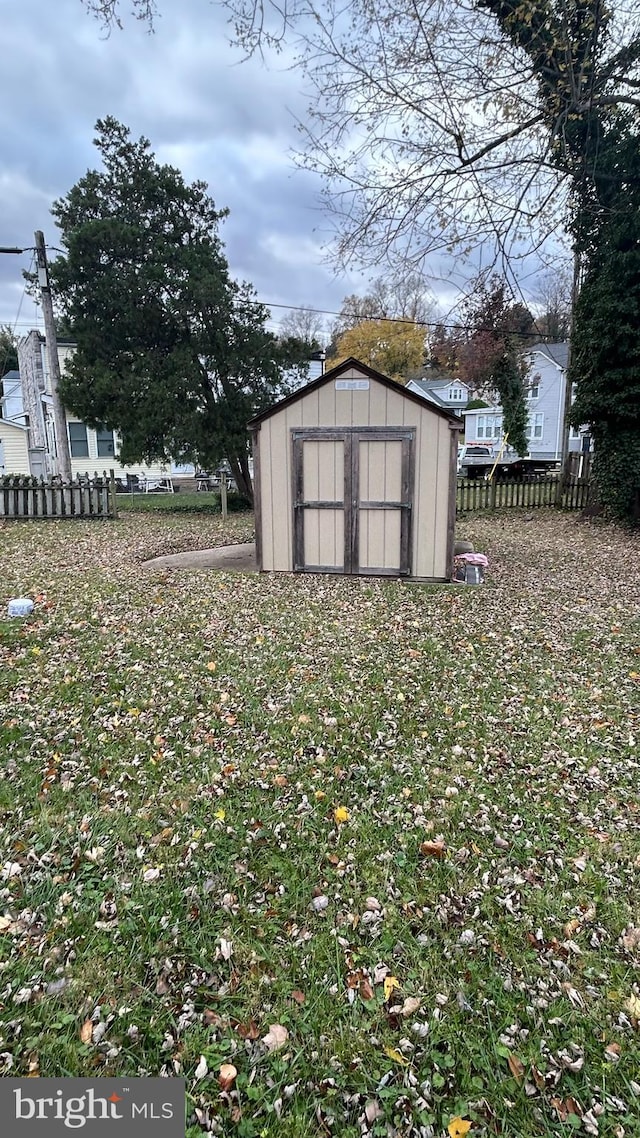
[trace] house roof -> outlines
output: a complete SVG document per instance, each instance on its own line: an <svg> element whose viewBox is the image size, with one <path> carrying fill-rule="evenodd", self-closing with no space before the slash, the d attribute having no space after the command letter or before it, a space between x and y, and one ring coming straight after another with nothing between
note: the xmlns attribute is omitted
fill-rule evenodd
<svg viewBox="0 0 640 1138"><path fill-rule="evenodd" d="M286 407L291 405L308 394L335 380L346 371L356 368L366 376L393 390L409 401L445 418L454 425L462 429L462 424L460 418L447 409L399 384L395 381L351 356L327 371L317 379L308 383L274 404L258 415L251 419L248 426L255 429L265 420Z"/></svg>
<svg viewBox="0 0 640 1138"><path fill-rule="evenodd" d="M0 418L0 433L5 427L11 430L17 430L28 434L29 429L26 425L4 418Z"/></svg>
<svg viewBox="0 0 640 1138"><path fill-rule="evenodd" d="M484 406L461 410L460 415L464 417L472 415L495 414L502 414L502 406L498 403L487 404Z"/></svg>
<svg viewBox="0 0 640 1138"><path fill-rule="evenodd" d="M0 382L4 385L8 382L10 383L19 384L20 382L20 375L18 370L12 369L7 372L0 378Z"/></svg>
<svg viewBox="0 0 640 1138"><path fill-rule="evenodd" d="M532 354L537 353L545 355L558 367L565 370L568 362L569 342L551 343L540 342L535 344L527 350Z"/></svg>
<svg viewBox="0 0 640 1138"><path fill-rule="evenodd" d="M435 379L428 379L424 378L411 381L425 392L434 392L447 387L453 384L458 384L463 387L468 387L463 381L453 377L442 377Z"/></svg>
<svg viewBox="0 0 640 1138"><path fill-rule="evenodd" d="M443 407L447 406L445 401L438 392L437 390L428 390L418 381L411 380L407 385L408 389L421 391L424 399L438 406Z"/></svg>

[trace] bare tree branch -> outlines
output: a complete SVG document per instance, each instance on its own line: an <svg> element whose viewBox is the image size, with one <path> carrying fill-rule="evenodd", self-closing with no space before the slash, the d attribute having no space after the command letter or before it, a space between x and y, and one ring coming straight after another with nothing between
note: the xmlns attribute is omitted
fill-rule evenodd
<svg viewBox="0 0 640 1138"><path fill-rule="evenodd" d="M471 258L487 240L504 260L541 246L546 234L561 232L568 218L568 188L580 190L593 178L600 138L612 114L637 114L640 101L640 0L217 0L230 14L234 41L247 55L287 46L310 87L309 113L300 125L304 144L297 160L324 178L324 201L334 217L339 258L377 265L387 260L417 264L447 249ZM82 0L108 27L120 22L122 0ZM156 10L156 0L128 0L134 14L150 23Z"/></svg>

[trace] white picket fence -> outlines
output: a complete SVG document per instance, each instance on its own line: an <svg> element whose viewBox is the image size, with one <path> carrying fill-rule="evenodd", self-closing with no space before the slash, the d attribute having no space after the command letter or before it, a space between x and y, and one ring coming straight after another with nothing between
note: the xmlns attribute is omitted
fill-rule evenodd
<svg viewBox="0 0 640 1138"><path fill-rule="evenodd" d="M93 519L117 517L115 479L112 471L108 474L80 475L67 484L54 477L38 480L18 475L0 478L0 518L11 519L45 519L78 518Z"/></svg>

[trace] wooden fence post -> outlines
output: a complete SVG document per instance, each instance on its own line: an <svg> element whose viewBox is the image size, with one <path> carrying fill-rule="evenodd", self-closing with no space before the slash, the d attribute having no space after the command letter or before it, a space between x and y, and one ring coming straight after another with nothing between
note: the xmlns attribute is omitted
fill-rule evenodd
<svg viewBox="0 0 640 1138"><path fill-rule="evenodd" d="M118 512L116 490L114 469L112 467L109 471L109 501L110 511L112 518L117 519L118 517Z"/></svg>
<svg viewBox="0 0 640 1138"><path fill-rule="evenodd" d="M220 477L220 484L221 502L222 516L223 520L227 520L227 487L226 472L222 470Z"/></svg>

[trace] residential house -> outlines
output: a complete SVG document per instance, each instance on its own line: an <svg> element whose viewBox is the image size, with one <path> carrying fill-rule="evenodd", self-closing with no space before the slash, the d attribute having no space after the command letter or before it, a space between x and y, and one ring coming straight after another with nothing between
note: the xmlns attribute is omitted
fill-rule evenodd
<svg viewBox="0 0 640 1138"><path fill-rule="evenodd" d="M471 396L469 386L461 380L443 376L435 378L426 377L416 380L410 380L406 385L407 389L430 400L437 405L456 414L460 414L461 410L465 407Z"/></svg>
<svg viewBox="0 0 640 1138"><path fill-rule="evenodd" d="M13 425L21 424L28 435L27 456L18 456L17 436L9 446L3 437L5 454L4 463L5 473L29 473L36 476L46 476L57 473L57 453L52 391L43 335L35 329L18 342L19 373L9 373L19 377L9 385L3 380L4 393L0 402L3 420L9 421L9 411ZM68 411L66 417L73 476L113 469L116 477L126 481L129 474L155 479L169 476L168 466L159 463L124 466L118 459L119 439L118 434L106 428L94 430ZM75 348L71 341L58 341L58 356L62 373Z"/></svg>
<svg viewBox="0 0 640 1138"><path fill-rule="evenodd" d="M29 419L24 409L21 379L18 370L11 370L3 376L0 382L0 477L6 473L31 474L33 466L38 469L38 452L31 453Z"/></svg>
<svg viewBox="0 0 640 1138"><path fill-rule="evenodd" d="M530 445L529 455L533 460L553 462L560 460L562 456L566 374L568 355L568 343L545 344L537 342L527 353L529 368L526 397L529 412L527 433ZM472 445L479 443L497 446L501 443L503 432L502 408L496 402L486 407L461 412L465 422L465 444ZM569 449L576 452L589 449L590 441L585 429L571 429Z"/></svg>

